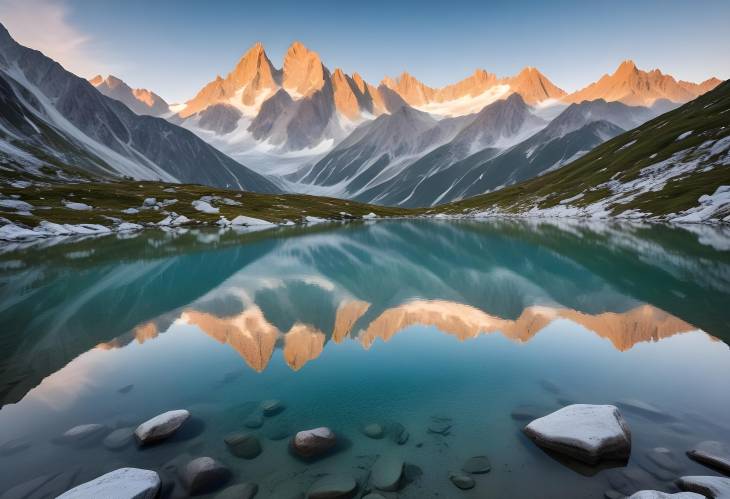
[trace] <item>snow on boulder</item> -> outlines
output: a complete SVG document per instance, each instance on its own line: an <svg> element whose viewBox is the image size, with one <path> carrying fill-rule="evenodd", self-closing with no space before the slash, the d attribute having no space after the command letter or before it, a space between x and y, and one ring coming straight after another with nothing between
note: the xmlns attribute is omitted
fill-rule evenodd
<svg viewBox="0 0 730 499"><path fill-rule="evenodd" d="M127 222L123 222L117 226L117 230L121 232L122 231L134 231L143 229L143 226L139 224L131 223Z"/></svg>
<svg viewBox="0 0 730 499"><path fill-rule="evenodd" d="M696 493L712 499L730 499L730 478L714 476L683 476L676 482L681 490Z"/></svg>
<svg viewBox="0 0 730 499"><path fill-rule="evenodd" d="M698 200L699 205L687 210L677 217L670 219L671 223L700 223L713 218L714 213L725 212L726 207L730 204L730 186L719 186L712 195L702 195Z"/></svg>
<svg viewBox="0 0 730 499"><path fill-rule="evenodd" d="M147 207L151 207L157 204L157 199L154 197L147 197L149 198L145 198L143 202L143 206Z"/></svg>
<svg viewBox="0 0 730 499"><path fill-rule="evenodd" d="M571 457L589 464L595 464L602 460L624 460L629 458L631 447L631 435L628 426L617 407L610 405L573 404L531 422L524 428L524 432L539 446Z"/></svg>
<svg viewBox="0 0 730 499"><path fill-rule="evenodd" d="M202 200L194 200L191 204L195 210L205 213L211 214L215 214L219 213L219 209L213 206L207 202Z"/></svg>
<svg viewBox="0 0 730 499"><path fill-rule="evenodd" d="M128 208L124 210L122 210L122 213L130 215L137 214L139 213L139 210L135 208Z"/></svg>
<svg viewBox="0 0 730 499"><path fill-rule="evenodd" d="M376 213L371 212L367 214L362 216L362 219L368 220L369 219L375 219L379 217L375 214Z"/></svg>
<svg viewBox="0 0 730 499"><path fill-rule="evenodd" d="M29 229L24 228L12 223L0 227L0 240L13 241L24 240L39 237L39 233Z"/></svg>
<svg viewBox="0 0 730 499"><path fill-rule="evenodd" d="M312 224L326 222L327 220L323 218L311 216L306 216L305 219L305 223Z"/></svg>
<svg viewBox="0 0 730 499"><path fill-rule="evenodd" d="M15 199L0 199L0 208L13 209L19 211L29 211L34 209L33 205L24 201L19 200Z"/></svg>
<svg viewBox="0 0 730 499"><path fill-rule="evenodd" d="M635 493L628 497L628 499L705 499L705 496L690 492L668 493L651 490L644 490Z"/></svg>
<svg viewBox="0 0 730 499"><path fill-rule="evenodd" d="M77 211L89 211L93 209L90 205L84 203L78 202L70 202L64 201L63 203L66 208L69 209Z"/></svg>
<svg viewBox="0 0 730 499"><path fill-rule="evenodd" d="M233 219L230 223L232 225L260 226L274 226L274 224L265 220L247 216L239 215Z"/></svg>
<svg viewBox="0 0 730 499"><path fill-rule="evenodd" d="M60 495L56 499L95 499L99 498L110 499L152 499L156 497L161 487L161 482L158 474L154 471L135 468L120 468L76 487Z"/></svg>
<svg viewBox="0 0 730 499"><path fill-rule="evenodd" d="M55 236L70 235L74 233L74 232L64 225L46 221L44 220L39 223L38 227L34 230L43 234L44 235Z"/></svg>
<svg viewBox="0 0 730 499"><path fill-rule="evenodd" d="M159 415L141 424L136 428L135 433L138 440L141 444L147 444L162 440L170 436L181 427L184 422L189 418L190 414L187 410L173 410Z"/></svg>

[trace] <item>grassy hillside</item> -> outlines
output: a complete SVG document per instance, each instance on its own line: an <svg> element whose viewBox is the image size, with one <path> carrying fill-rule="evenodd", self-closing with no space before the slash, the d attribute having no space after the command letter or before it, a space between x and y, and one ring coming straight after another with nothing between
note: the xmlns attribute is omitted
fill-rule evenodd
<svg viewBox="0 0 730 499"><path fill-rule="evenodd" d="M157 223L166 217L165 211L187 216L194 222L213 223L223 216L230 220L239 215L257 218L276 223L288 221L298 222L307 216L335 219L359 218L372 212L379 216L399 216L409 214L409 210L370 205L341 199L296 194L274 195L219 189L206 186L155 182L130 181L126 182L102 182L47 184L36 183L24 188L2 187L2 193L5 200L19 195L18 199L34 206L29 215L18 214L16 210L0 208L0 217L31 227L37 226L43 220L58 223L92 223L110 226L119 221L138 223ZM205 196L215 196L219 198L211 203L220 210L217 214L204 213L195 209L191 203ZM141 208L145 198L153 197L166 206L159 209ZM83 203L92 207L89 211L75 211L64 206L69 202ZM136 208L140 213L128 214L122 211L129 208ZM228 204L223 200L230 200L233 204ZM173 203L166 204L170 200L177 200Z"/></svg>
<svg viewBox="0 0 730 499"><path fill-rule="evenodd" d="M518 213L533 209L546 210L564 205L574 207L587 213L599 207L614 216L632 209L647 215L660 216L678 213L698 205L699 196L712 194L720 186L730 184L730 82L724 82L715 89L675 110L660 116L599 146L578 160L553 172L495 192L436 207L429 212L456 214L489 210L497 212Z"/></svg>

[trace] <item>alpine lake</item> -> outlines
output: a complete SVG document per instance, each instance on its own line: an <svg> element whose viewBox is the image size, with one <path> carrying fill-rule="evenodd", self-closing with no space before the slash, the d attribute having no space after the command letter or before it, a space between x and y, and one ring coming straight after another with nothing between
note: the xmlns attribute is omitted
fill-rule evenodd
<svg viewBox="0 0 730 499"><path fill-rule="evenodd" d="M152 230L85 239L45 240L0 248L0 498L49 498L115 469L131 467L157 471L162 481L160 497L246 497L226 488L247 482L257 486L256 498L294 499L312 496L312 486L330 475L356 481L348 497L419 498L602 498L606 492L627 496L643 488L676 493L678 476L721 474L687 457L686 452L702 441L730 441L730 230L710 227L606 222L492 219L479 221L386 220L245 231L204 229ZM632 432L629 460L589 465L537 446L522 430L532 420L574 403L616 405ZM132 432L143 422L168 411L184 409L191 415L172 436L153 445L140 445ZM227 471L219 482L193 491L181 476L186 463L206 455ZM306 458L296 453L291 440L297 432L328 426L336 436L336 444L320 455ZM394 491L377 489L373 469L384 458L400 464ZM472 488L459 488L459 478Z"/></svg>

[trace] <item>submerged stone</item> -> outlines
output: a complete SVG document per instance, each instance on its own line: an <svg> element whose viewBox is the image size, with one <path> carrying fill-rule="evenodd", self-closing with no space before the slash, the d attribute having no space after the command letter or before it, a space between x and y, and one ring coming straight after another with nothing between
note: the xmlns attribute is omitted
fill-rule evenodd
<svg viewBox="0 0 730 499"><path fill-rule="evenodd" d="M374 487L383 491L394 491L399 489L405 464L402 458L393 454L386 454L378 457L371 470L371 481Z"/></svg>
<svg viewBox="0 0 730 499"><path fill-rule="evenodd" d="M220 492L215 497L215 499L253 499L258 491L258 485L251 482L244 483L235 485L228 487Z"/></svg>
<svg viewBox="0 0 730 499"><path fill-rule="evenodd" d="M670 472L679 472L680 466L671 450L661 447L657 447L647 452L647 458L658 467Z"/></svg>
<svg viewBox="0 0 730 499"><path fill-rule="evenodd" d="M475 485L475 481L468 475L463 473L457 472L449 472L449 478L454 485L458 488L464 490L472 489Z"/></svg>
<svg viewBox="0 0 730 499"><path fill-rule="evenodd" d="M249 415L244 422L244 426L253 429L257 429L262 427L264 423L263 414L258 412Z"/></svg>
<svg viewBox="0 0 730 499"><path fill-rule="evenodd" d="M60 442L73 445L78 445L98 442L109 430L109 428L100 424L86 424L76 426L66 431L60 438Z"/></svg>
<svg viewBox="0 0 730 499"><path fill-rule="evenodd" d="M93 480L80 485L60 495L57 499L97 499L101 498L108 499L152 499L156 497L161 485L160 478L156 472L148 470L133 468L122 468L101 476Z"/></svg>
<svg viewBox="0 0 730 499"><path fill-rule="evenodd" d="M346 499L353 496L357 488L357 482L351 476L344 474L331 474L323 477L318 480L312 485L307 494L307 499Z"/></svg>
<svg viewBox="0 0 730 499"><path fill-rule="evenodd" d="M601 405L573 404L529 423L523 430L538 446L560 453L589 464L595 464L602 460L624 460L629 458L631 447L631 436L630 431L620 412L615 406Z"/></svg>
<svg viewBox="0 0 730 499"><path fill-rule="evenodd" d="M491 463L487 456L475 456L470 458L466 461L462 467L462 471L472 474L481 474L489 472L491 469Z"/></svg>
<svg viewBox="0 0 730 499"><path fill-rule="evenodd" d="M312 457L324 454L330 450L336 445L337 439L335 433L329 428L323 427L298 432L292 440L291 446L295 453L303 457Z"/></svg>
<svg viewBox="0 0 730 499"><path fill-rule="evenodd" d="M402 424L398 423L393 423L390 430L392 440L399 445L403 445L409 440L410 434Z"/></svg>
<svg viewBox="0 0 730 499"><path fill-rule="evenodd" d="M135 434L141 445L157 442L166 439L176 432L189 417L190 413L186 410L172 410L159 415L143 423L136 428Z"/></svg>
<svg viewBox="0 0 730 499"><path fill-rule="evenodd" d="M380 424L376 423L372 423L367 425L363 428L363 433L370 438L375 439L381 439L384 435L384 429Z"/></svg>
<svg viewBox="0 0 730 499"><path fill-rule="evenodd" d="M246 459L252 459L261 454L262 450L258 437L250 433L237 432L227 435L224 439L229 451L234 455Z"/></svg>
<svg viewBox="0 0 730 499"><path fill-rule="evenodd" d="M703 441L686 453L691 459L719 470L725 474L730 476L730 446L726 444L716 441Z"/></svg>
<svg viewBox="0 0 730 499"><path fill-rule="evenodd" d="M130 427L126 428L120 428L111 432L111 433L104 438L103 445L110 450L118 450L123 448L130 444L134 441L134 429Z"/></svg>
<svg viewBox="0 0 730 499"><path fill-rule="evenodd" d="M260 407L264 416L270 417L278 414L282 412L285 408L283 404L278 400L267 400L262 402Z"/></svg>
<svg viewBox="0 0 730 499"><path fill-rule="evenodd" d="M448 435L452 427L452 423L450 418L438 417L433 417L428 427L428 432L443 435Z"/></svg>
<svg viewBox="0 0 730 499"><path fill-rule="evenodd" d="M211 457L199 457L189 462L185 467L182 473L182 480L187 490L192 495L212 492L222 486L230 479L231 475L230 471L220 463Z"/></svg>

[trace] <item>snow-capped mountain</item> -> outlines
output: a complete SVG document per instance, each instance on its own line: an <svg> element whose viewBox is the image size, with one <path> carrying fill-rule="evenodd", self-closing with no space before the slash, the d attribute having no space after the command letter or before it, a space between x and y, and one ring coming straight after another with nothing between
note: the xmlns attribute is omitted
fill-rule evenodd
<svg viewBox="0 0 730 499"><path fill-rule="evenodd" d="M269 180L238 163L189 132L161 118L137 115L120 101L105 96L87 81L68 72L59 64L37 51L24 47L16 42L0 24L0 96L4 104L0 107L0 158L6 170L31 170L37 175L51 178L128 177L176 182L187 182L275 193L279 189Z"/></svg>
<svg viewBox="0 0 730 499"><path fill-rule="evenodd" d="M587 100L603 99L607 101L618 101L629 105L642 106L650 106L660 99L664 99L676 103L685 103L714 88L722 82L718 78L712 78L700 83L694 83L676 80L670 75L666 75L656 68L648 72L638 69L632 60L624 60L612 75L603 75L599 80L576 92L564 97L563 101L575 103Z"/></svg>
<svg viewBox="0 0 730 499"><path fill-rule="evenodd" d="M168 103L160 96L149 90L141 88L132 88L120 79L112 75L105 77L97 75L88 81L103 94L109 97L120 101L133 111L140 115L163 116L170 113L170 108Z"/></svg>

